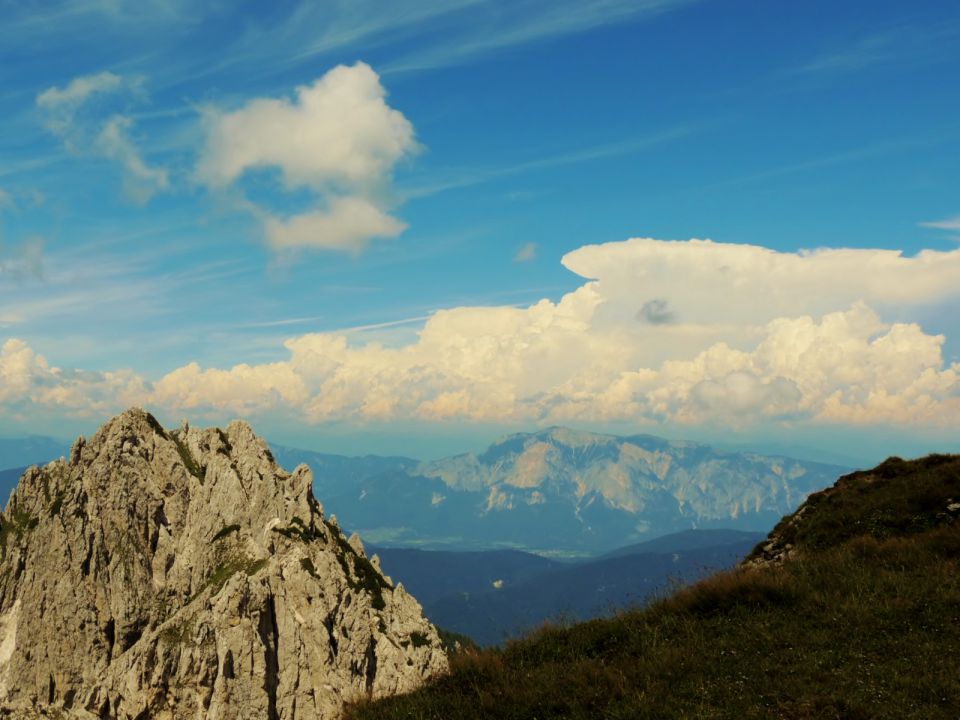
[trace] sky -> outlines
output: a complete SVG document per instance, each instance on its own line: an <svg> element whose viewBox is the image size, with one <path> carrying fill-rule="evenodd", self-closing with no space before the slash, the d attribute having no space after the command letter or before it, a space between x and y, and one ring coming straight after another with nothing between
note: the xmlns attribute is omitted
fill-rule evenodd
<svg viewBox="0 0 960 720"><path fill-rule="evenodd" d="M646 433L739 446L867 456L960 450L960 11L953 0L771 2L767 0L429 0L278 3L162 0L0 1L0 435L90 433L112 414L137 404L169 423L219 424L240 416L275 442L345 454L390 453L429 457L477 449L501 434L556 425L623 434Z"/></svg>

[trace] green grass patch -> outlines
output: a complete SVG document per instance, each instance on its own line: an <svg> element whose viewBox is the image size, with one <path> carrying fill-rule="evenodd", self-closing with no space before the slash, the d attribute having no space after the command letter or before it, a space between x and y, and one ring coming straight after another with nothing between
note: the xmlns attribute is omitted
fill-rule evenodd
<svg viewBox="0 0 960 720"><path fill-rule="evenodd" d="M274 527L273 531L291 540L298 540L307 543L326 539L324 534L319 528L307 526L301 518L294 516L288 526L284 527Z"/></svg>
<svg viewBox="0 0 960 720"><path fill-rule="evenodd" d="M194 619L192 616L183 618L178 622L172 623L161 630L159 634L160 640L170 647L178 647L190 640L194 627Z"/></svg>
<svg viewBox="0 0 960 720"><path fill-rule="evenodd" d="M366 557L358 554L335 526L325 521L331 536L334 540L336 545L333 549L336 557L344 572L349 586L355 591L362 591L370 594L373 608L380 610L386 607L383 590L393 588Z"/></svg>
<svg viewBox="0 0 960 720"><path fill-rule="evenodd" d="M932 455L915 461L891 458L872 470L857 472L843 477L832 487L810 496L799 512L785 518L777 525L772 534L801 550L818 550L837 545L854 537L868 535L879 539L921 533L953 522L955 515L946 511L950 501L960 501L960 455Z"/></svg>
<svg viewBox="0 0 960 720"><path fill-rule="evenodd" d="M226 559L213 570L210 575L194 594L188 602L192 602L209 588L211 597L215 596L223 587L229 579L239 572L244 572L248 577L254 575L267 564L267 559L254 560L246 556L236 555Z"/></svg>
<svg viewBox="0 0 960 720"><path fill-rule="evenodd" d="M410 641L413 647L416 648L424 647L430 645L429 637L426 634L415 631L410 634Z"/></svg>
<svg viewBox="0 0 960 720"><path fill-rule="evenodd" d="M25 511L18 509L14 509L7 517L3 518L2 524L0 524L0 551L5 558L7 545L12 541L18 541L32 530L38 526L39 519L30 515Z"/></svg>
<svg viewBox="0 0 960 720"><path fill-rule="evenodd" d="M247 576L253 576L263 568L265 567L268 561L266 558L250 562L243 568Z"/></svg>
<svg viewBox="0 0 960 720"><path fill-rule="evenodd" d="M195 477L202 483L204 478L204 474L205 468L201 467L192 455L189 449L186 445L175 432L169 437L174 441L181 459L188 472Z"/></svg>
<svg viewBox="0 0 960 720"><path fill-rule="evenodd" d="M469 636L442 628L436 627L442 646L448 655L455 655L468 652L478 652L481 648Z"/></svg>

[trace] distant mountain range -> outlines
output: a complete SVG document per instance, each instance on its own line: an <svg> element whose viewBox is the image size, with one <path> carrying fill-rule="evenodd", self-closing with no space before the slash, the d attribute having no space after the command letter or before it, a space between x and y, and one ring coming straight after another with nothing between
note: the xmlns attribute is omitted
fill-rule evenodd
<svg viewBox="0 0 960 720"><path fill-rule="evenodd" d="M412 458L376 456L351 457L273 446L276 457L289 470L303 461L313 469L315 494L343 524L374 545L454 550L516 549L560 556L588 556L687 529L729 528L746 531L768 531L781 516L794 510L809 493L827 486L849 468L746 452L725 452L697 443L671 441L648 435L622 437L555 428L508 436L478 454L469 453L423 463ZM46 462L69 452L65 444L49 438L29 438L20 440L0 440L0 499L4 500L27 464Z"/></svg>
<svg viewBox="0 0 960 720"><path fill-rule="evenodd" d="M357 532L382 561L385 572L401 582L422 602L430 619L444 627L470 636L482 644L495 644L552 619L589 619L629 604L640 603L671 586L735 564L783 514L791 513L810 493L828 486L847 468L747 452L723 452L702 444L671 441L648 435L621 437L554 428L506 437L479 454L465 454L429 462L396 456L347 457L273 445L275 458L289 470L304 462L313 469L315 494L344 527ZM0 459L20 464L41 463L70 452L64 445L48 438L29 438L22 441L0 441ZM4 499L23 473L23 466L0 471L0 491Z"/></svg>
<svg viewBox="0 0 960 720"><path fill-rule="evenodd" d="M0 438L0 507L5 506L10 493L17 484L26 467L35 464L45 464L50 461L69 454L69 444L52 438L40 436L31 436L20 438Z"/></svg>
<svg viewBox="0 0 960 720"><path fill-rule="evenodd" d="M69 454L69 444L52 438L40 436L17 438L0 438L0 470L45 463L65 455Z"/></svg>
<svg viewBox="0 0 960 720"><path fill-rule="evenodd" d="M314 469L316 494L341 523L376 545L458 550L508 548L560 555L595 554L684 529L726 528L767 532L781 516L794 510L808 494L827 486L849 468L745 452L722 452L702 444L672 441L648 435L623 437L552 428L506 437L479 454L469 453L426 463L403 457L348 457L275 447L277 458L289 468L303 461Z"/></svg>

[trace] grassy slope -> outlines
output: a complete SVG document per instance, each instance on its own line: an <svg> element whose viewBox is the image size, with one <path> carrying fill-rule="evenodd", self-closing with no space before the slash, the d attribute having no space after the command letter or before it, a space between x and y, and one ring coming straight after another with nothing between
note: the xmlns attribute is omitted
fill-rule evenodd
<svg viewBox="0 0 960 720"><path fill-rule="evenodd" d="M960 457L937 456L911 462L891 460L872 471L847 476L831 489L812 497L806 509L783 521L772 534L780 545L790 542L797 554L786 564L720 574L645 608L568 628L547 628L502 650L467 653L454 658L452 673L414 694L352 707L350 719L604 718L957 718L960 707L960 528L948 506L960 498Z"/></svg>

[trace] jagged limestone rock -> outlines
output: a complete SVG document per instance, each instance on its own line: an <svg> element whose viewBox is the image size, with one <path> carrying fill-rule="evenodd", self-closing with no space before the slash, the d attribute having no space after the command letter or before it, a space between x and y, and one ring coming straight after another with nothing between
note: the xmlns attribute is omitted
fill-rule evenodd
<svg viewBox="0 0 960 720"><path fill-rule="evenodd" d="M90 441L77 440L67 461L27 470L0 521L0 717L184 718L282 720L337 717L345 701L367 694L378 696L410 690L448 667L439 637L414 598L389 582L365 556L360 540L349 541L312 495L312 472L303 464L289 474L276 464L266 444L244 422L234 421L225 430L184 427L168 433L148 413L135 408L109 421Z"/></svg>

